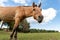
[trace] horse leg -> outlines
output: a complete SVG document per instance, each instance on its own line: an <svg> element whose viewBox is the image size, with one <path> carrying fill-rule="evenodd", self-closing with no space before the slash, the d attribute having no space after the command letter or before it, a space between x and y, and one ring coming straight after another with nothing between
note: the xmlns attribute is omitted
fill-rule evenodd
<svg viewBox="0 0 60 40"><path fill-rule="evenodd" d="M15 40L17 40L17 32L19 25L16 29L14 37Z"/></svg>
<svg viewBox="0 0 60 40"><path fill-rule="evenodd" d="M4 23L4 21L0 21L2 22L1 25L1 30Z"/></svg>
<svg viewBox="0 0 60 40"><path fill-rule="evenodd" d="M13 29L13 30L10 36L10 40L12 40L15 30L17 34L16 28L17 29L18 26L20 21L19 18L16 18L15 23Z"/></svg>
<svg viewBox="0 0 60 40"><path fill-rule="evenodd" d="M15 30L14 28L10 36L10 40L12 40Z"/></svg>

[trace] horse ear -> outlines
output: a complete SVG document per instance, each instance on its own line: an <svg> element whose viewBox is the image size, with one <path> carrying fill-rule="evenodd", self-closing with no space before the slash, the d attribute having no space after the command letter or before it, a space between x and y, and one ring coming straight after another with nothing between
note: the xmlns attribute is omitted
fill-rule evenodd
<svg viewBox="0 0 60 40"><path fill-rule="evenodd" d="M40 3L38 7L41 7L41 3Z"/></svg>
<svg viewBox="0 0 60 40"><path fill-rule="evenodd" d="M37 6L34 1L32 5L34 7L36 7Z"/></svg>

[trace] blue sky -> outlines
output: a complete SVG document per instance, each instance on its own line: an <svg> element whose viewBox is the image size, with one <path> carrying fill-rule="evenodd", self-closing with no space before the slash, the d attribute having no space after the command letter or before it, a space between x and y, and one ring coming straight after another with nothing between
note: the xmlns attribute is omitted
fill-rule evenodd
<svg viewBox="0 0 60 40"><path fill-rule="evenodd" d="M18 5L22 5L22 6L24 5L27 6L28 5L30 6L32 4L32 2L35 2L36 4L39 4L40 3L40 1L42 2L42 6L41 7L44 11L43 11L44 13L42 14L47 13L47 14L44 15L47 15L48 14L47 19L45 20L45 22L42 23L37 23L37 22L35 22L35 20L33 20L32 17L31 20L28 20L31 21L29 22L31 27L30 28L36 28L36 29L57 30L60 31L60 0L0 0L0 6L18 6ZM47 12L47 11L49 11ZM47 21L47 20L49 20ZM46 12L45 11L46 11ZM51 15L50 15L51 14Z"/></svg>
<svg viewBox="0 0 60 40"><path fill-rule="evenodd" d="M46 25L46 29L48 29L59 30L60 32L60 0L44 0L46 1L43 0L43 3L42 8L45 9L49 8L53 8L57 11L56 14L55 18L52 20L51 19L51 23L49 23Z"/></svg>

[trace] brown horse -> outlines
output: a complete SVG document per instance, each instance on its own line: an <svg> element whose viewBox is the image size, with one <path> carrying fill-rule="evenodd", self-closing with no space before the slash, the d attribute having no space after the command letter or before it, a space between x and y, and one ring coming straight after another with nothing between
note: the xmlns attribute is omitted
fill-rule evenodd
<svg viewBox="0 0 60 40"><path fill-rule="evenodd" d="M34 3L33 2L32 6L23 6L11 7L0 7L0 20L2 20L4 24L4 22L10 22L14 21L15 22L14 25L12 33L10 36L10 40L12 40L12 39L14 35L15 40L17 40L17 29L19 25L20 22L24 19L28 17L34 16L32 17L35 19L40 23L42 22L43 18L43 16L41 12L42 11L40 7L41 7L41 2L38 6Z"/></svg>

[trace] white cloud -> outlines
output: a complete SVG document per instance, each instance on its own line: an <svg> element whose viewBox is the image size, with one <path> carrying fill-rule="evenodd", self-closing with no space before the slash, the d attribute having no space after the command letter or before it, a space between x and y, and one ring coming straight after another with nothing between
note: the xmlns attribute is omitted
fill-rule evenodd
<svg viewBox="0 0 60 40"><path fill-rule="evenodd" d="M4 2L8 2L8 0L0 0L0 6L5 6Z"/></svg>
<svg viewBox="0 0 60 40"><path fill-rule="evenodd" d="M26 5L27 7L28 3L26 3L31 1L29 0L30 1L26 0L12 0L13 2L23 4L21 5Z"/></svg>
<svg viewBox="0 0 60 40"><path fill-rule="evenodd" d="M7 0L0 0L0 3L9 1Z"/></svg>
<svg viewBox="0 0 60 40"><path fill-rule="evenodd" d="M42 2L42 0L38 0L40 1L38 3Z"/></svg>
<svg viewBox="0 0 60 40"><path fill-rule="evenodd" d="M30 0L29 1L27 0L10 0L12 1L17 4L17 3L23 5L27 6L29 4L26 2L30 2ZM0 0L0 6L11 6L6 4L4 3L8 3L9 0Z"/></svg>
<svg viewBox="0 0 60 40"><path fill-rule="evenodd" d="M22 4L26 3L26 0L12 0L16 3L24 3Z"/></svg>
<svg viewBox="0 0 60 40"><path fill-rule="evenodd" d="M55 18L56 14L56 10L53 8L49 8L47 9L43 9L42 12L43 17L44 15L43 23L48 22L49 22ZM26 19L28 20L27 21L31 23L34 22L38 22L31 17Z"/></svg>
<svg viewBox="0 0 60 40"><path fill-rule="evenodd" d="M42 2L43 3L47 1L48 0L39 0L38 4L39 3Z"/></svg>
<svg viewBox="0 0 60 40"><path fill-rule="evenodd" d="M43 8L42 13L43 17L44 15L44 20L42 21L47 22L48 22L54 19L56 15L56 10L53 8L49 8L44 10Z"/></svg>
<svg viewBox="0 0 60 40"><path fill-rule="evenodd" d="M29 17L28 19L27 17L27 21L30 23L37 22L33 17Z"/></svg>

